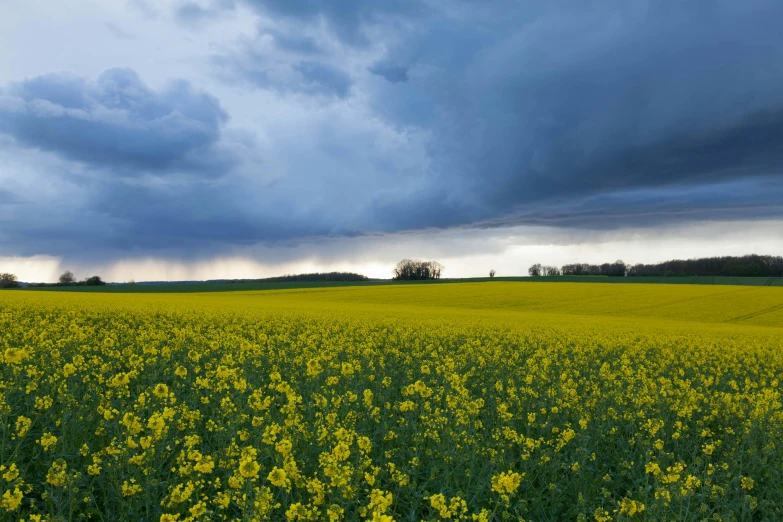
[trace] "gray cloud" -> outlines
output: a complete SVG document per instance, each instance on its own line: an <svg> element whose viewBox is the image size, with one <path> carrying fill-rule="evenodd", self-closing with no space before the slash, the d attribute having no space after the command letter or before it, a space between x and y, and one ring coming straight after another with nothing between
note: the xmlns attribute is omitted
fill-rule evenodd
<svg viewBox="0 0 783 522"><path fill-rule="evenodd" d="M132 70L109 69L94 82L74 75L43 75L7 85L0 93L0 133L14 137L8 157L20 156L13 148L44 151L26 169L54 182L61 193L22 198L25 188L10 186L7 198L27 221L9 232L10 214L0 213L0 241L10 251L75 255L103 250L106 257L157 252L174 258L321 238L368 236L436 228L457 230L529 225L598 231L674 226L695 221L783 219L783 49L777 25L783 14L783 3L762 0L673 3L636 0L613 5L429 0L323 2L262 0L225 1L176 2L175 19L203 30L221 12L220 32L233 18L255 13L250 28L207 44L210 71L195 56L167 55L161 64L196 64L188 79L158 90L146 86ZM229 113L250 130L243 137L226 130ZM87 249L74 241L88 232L96 241ZM195 90L203 82L219 99ZM68 194L69 205L55 204Z"/></svg>
<svg viewBox="0 0 783 522"><path fill-rule="evenodd" d="M492 10L487 3L456 19L430 18L388 54L386 62L412 63L405 88L377 85L375 110L401 126L425 126L435 134L433 158L446 181L463 188L456 196L475 210L469 214L453 212L449 204L432 211L440 218L451 216L452 224L462 224L479 214L499 216L527 212L546 204L577 206L587 198L638 189L670 188L668 194L674 194L678 185L698 183L710 194L710 184L761 176L780 178L783 159L779 147L783 101L783 48L773 21L783 14L783 7L773 2L711 3L701 7L633 2L617 7L549 8ZM724 200L710 202L717 213ZM680 212L680 219L690 219L688 212Z"/></svg>
<svg viewBox="0 0 783 522"><path fill-rule="evenodd" d="M163 170L178 166L193 167L198 163L198 157L215 144L220 137L220 128L227 118L217 99L194 90L188 81L175 81L164 91L156 92L147 87L133 70L127 69L108 69L94 82L68 75L48 74L8 86L0 92L0 131L10 135L23 145L59 153L68 158L98 165L149 170Z"/></svg>
<svg viewBox="0 0 783 522"><path fill-rule="evenodd" d="M295 50L295 54L286 60L274 55L281 40L275 36L276 47L265 48L259 40L244 40L239 43L237 48L230 52L219 54L212 57L212 63L217 69L221 77L229 83L239 82L257 88L274 90L278 92L344 98L348 96L353 82L350 75L340 68L331 64L327 61L310 58L300 59L298 55L311 55L313 52L306 40L283 43L290 50Z"/></svg>
<svg viewBox="0 0 783 522"><path fill-rule="evenodd" d="M246 4L269 16L301 20L310 23L325 22L333 32L341 41L354 45L369 45L370 41L365 31L366 26L390 22L401 17L416 16L428 11L427 2L416 0L388 0L381 2L362 0L342 0L338 2L320 2L309 0L243 0Z"/></svg>
<svg viewBox="0 0 783 522"><path fill-rule="evenodd" d="M189 24L194 24L199 23L212 14L211 10L205 8L194 2L185 2L177 8L175 14L180 21Z"/></svg>
<svg viewBox="0 0 783 522"><path fill-rule="evenodd" d="M119 25L110 22L106 22L105 25L107 29L115 38L123 40L132 40L136 38L136 36L123 30Z"/></svg>
<svg viewBox="0 0 783 522"><path fill-rule="evenodd" d="M303 83L306 86L307 90L325 92L330 92L337 96L342 97L347 96L352 82L348 74L332 66L312 61L303 61L293 66L293 69L301 74Z"/></svg>
<svg viewBox="0 0 783 522"><path fill-rule="evenodd" d="M230 11L236 8L235 0L212 0L205 4L190 0L185 0L177 6L174 13L179 22L192 26L197 26L202 23L211 19L218 17L226 11Z"/></svg>
<svg viewBox="0 0 783 522"><path fill-rule="evenodd" d="M408 82L408 71L407 67L397 65L381 63L377 63L368 68L370 73L380 76L393 83Z"/></svg>
<svg viewBox="0 0 783 522"><path fill-rule="evenodd" d="M127 5L131 8L142 14L145 18L151 19L157 17L160 13L152 4L149 0L126 0Z"/></svg>
<svg viewBox="0 0 783 522"><path fill-rule="evenodd" d="M299 33L288 33L273 29L268 28L263 30L263 34L268 34L273 38L277 47L281 50L305 55L318 54L321 52L318 42L312 37Z"/></svg>
<svg viewBox="0 0 783 522"><path fill-rule="evenodd" d="M13 193L7 190L0 188L0 205L10 205L18 201L18 197Z"/></svg>
<svg viewBox="0 0 783 522"><path fill-rule="evenodd" d="M705 185L701 184L682 185L652 189L635 189L591 196L580 199L563 199L529 205L512 213L478 224L482 227L521 225L547 226L581 230L621 230L627 228L651 228L663 226L671 226L690 221L704 221L715 222L780 218L783 213L783 182L770 178L752 178L738 181L729 181Z"/></svg>
<svg viewBox="0 0 783 522"><path fill-rule="evenodd" d="M757 175L779 175L783 160L778 148L783 110L783 51L775 22L783 12L779 3L757 0L741 6L731 2L687 5L638 1L618 6L594 6L564 9L559 6L528 8L511 3L403 2L384 4L360 0L338 3L248 1L265 13L306 24L323 19L338 38L349 43L385 16L406 17L406 26L376 33L388 50L384 59L369 65L367 70L394 83L408 82L404 90L377 89L371 93L377 112L392 123L429 129L439 137L431 153L451 183L458 176L466 201L481 196L480 206L500 214L550 197L577 198L634 187L655 187L698 180L706 183Z"/></svg>

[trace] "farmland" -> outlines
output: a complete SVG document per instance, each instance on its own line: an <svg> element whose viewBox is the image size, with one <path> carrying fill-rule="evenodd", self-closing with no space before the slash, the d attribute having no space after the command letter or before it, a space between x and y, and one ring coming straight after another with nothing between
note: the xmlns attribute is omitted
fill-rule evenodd
<svg viewBox="0 0 783 522"><path fill-rule="evenodd" d="M426 285L353 286L236 292L132 294L7 291L0 293L0 444L0 508L7 519L100 520L525 520L529 521L722 520L783 520L783 411L780 386L783 379L783 289L767 287L494 282Z"/></svg>
<svg viewBox="0 0 783 522"><path fill-rule="evenodd" d="M574 282L608 284L673 284L739 286L762 286L783 287L783 277L714 277L710 276L666 277L630 277L578 276L547 276L545 277L509 277L445 279L410 281L399 281L384 279L361 281L292 281L288 282L242 281L230 282L210 281L183 283L172 282L166 283L126 283L97 286L61 286L55 285L31 286L29 290L46 291L116 293L192 293L242 291L281 290L308 288L324 288L354 286L370 286L424 284L499 282L536 283L547 282L570 283Z"/></svg>

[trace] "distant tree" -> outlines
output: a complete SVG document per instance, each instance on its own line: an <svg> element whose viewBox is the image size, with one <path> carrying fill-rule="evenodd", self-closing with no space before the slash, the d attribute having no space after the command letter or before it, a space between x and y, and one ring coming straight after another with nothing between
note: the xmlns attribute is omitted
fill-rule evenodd
<svg viewBox="0 0 783 522"><path fill-rule="evenodd" d="M494 278L496 274L496 271L493 269L491 269L489 273L489 277L492 278Z"/></svg>
<svg viewBox="0 0 783 522"><path fill-rule="evenodd" d="M561 271L562 275L581 275L581 264L569 264L561 266Z"/></svg>
<svg viewBox="0 0 783 522"><path fill-rule="evenodd" d="M584 263L574 263L561 266L561 275L578 276L601 275L601 268L596 265L592 265Z"/></svg>
<svg viewBox="0 0 783 522"><path fill-rule="evenodd" d="M612 267L612 271L611 275L618 277L626 277L628 270L628 266L621 260L616 260Z"/></svg>
<svg viewBox="0 0 783 522"><path fill-rule="evenodd" d="M779 256L759 255L753 254L739 257L728 256L682 260L671 260L655 264L638 264L628 268L627 275L644 277L651 276L718 276L741 277L746 276L769 277L783 277L783 257Z"/></svg>
<svg viewBox="0 0 783 522"><path fill-rule="evenodd" d="M627 268L624 262L620 260L613 263L605 263L600 266L600 271L601 275L613 277L621 277L626 275Z"/></svg>
<svg viewBox="0 0 783 522"><path fill-rule="evenodd" d="M75 283L76 283L76 279L74 275L71 271L67 271L60 275L59 280L59 284L66 285L71 285Z"/></svg>
<svg viewBox="0 0 783 522"><path fill-rule="evenodd" d="M0 273L0 288L14 288L19 287L18 279L16 275L8 273Z"/></svg>
<svg viewBox="0 0 783 522"><path fill-rule="evenodd" d="M627 275L630 276L636 276L641 275L644 269L644 265L642 264L635 264L637 265L628 266Z"/></svg>
<svg viewBox="0 0 783 522"><path fill-rule="evenodd" d="M101 286L107 284L98 276L92 276L92 277L85 279L82 284L86 286Z"/></svg>
<svg viewBox="0 0 783 522"><path fill-rule="evenodd" d="M537 263L529 267L528 272L530 276L539 276L543 275L542 272L542 265L538 263Z"/></svg>
<svg viewBox="0 0 783 522"><path fill-rule="evenodd" d="M442 264L436 261L432 261L428 263L431 276L431 279L440 279L442 271L446 268Z"/></svg>
<svg viewBox="0 0 783 522"><path fill-rule="evenodd" d="M558 267L552 266L545 266L543 267L542 268L542 275L549 276L557 276L561 275L560 269Z"/></svg>
<svg viewBox="0 0 783 522"><path fill-rule="evenodd" d="M439 279L444 268L438 261L427 261L404 259L397 264L393 271L393 279L398 280L430 280Z"/></svg>
<svg viewBox="0 0 783 522"><path fill-rule="evenodd" d="M576 263L562 266L562 275L582 275L618 277L653 277L716 276L739 277L783 277L783 256L753 255L734 257L729 256L683 260L671 260L660 263L627 265L621 260L600 265L593 265Z"/></svg>
<svg viewBox="0 0 783 522"><path fill-rule="evenodd" d="M236 282L250 281L259 282L287 282L316 281L366 281L370 280L367 276L355 273L347 272L332 272L328 273L315 273L299 274L279 276L253 280L237 280Z"/></svg>

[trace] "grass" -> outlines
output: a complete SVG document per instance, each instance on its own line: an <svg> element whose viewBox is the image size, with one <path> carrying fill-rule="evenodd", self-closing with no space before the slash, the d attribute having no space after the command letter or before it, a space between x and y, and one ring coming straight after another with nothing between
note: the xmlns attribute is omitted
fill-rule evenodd
<svg viewBox="0 0 783 522"><path fill-rule="evenodd" d="M452 283L494 283L505 282L528 283L593 283L616 284L676 284L720 286L762 286L783 287L783 278L759 277L720 277L704 276L682 277L630 277L620 278L601 276L554 276L550 277L512 277L443 279L431 281L404 281L382 280L358 281L286 282L239 282L235 283L215 282L143 284L114 284L102 286L59 286L33 287L26 289L37 291L115 293L188 293L284 290L307 288L314 288L416 285Z"/></svg>
<svg viewBox="0 0 783 522"><path fill-rule="evenodd" d="M328 282L242 282L234 283L212 282L184 283L136 284L113 284L102 286L61 286L33 287L26 289L37 291L72 292L123 293L189 293L212 292L226 292L256 290L274 290L308 288L319 288L339 286L362 286L384 284L391 284L387 282L359 281L330 281Z"/></svg>

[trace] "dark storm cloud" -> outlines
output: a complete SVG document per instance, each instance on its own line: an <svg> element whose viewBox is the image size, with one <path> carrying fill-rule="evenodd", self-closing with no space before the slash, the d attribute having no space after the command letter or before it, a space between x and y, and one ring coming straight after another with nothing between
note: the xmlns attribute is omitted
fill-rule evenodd
<svg viewBox="0 0 783 522"><path fill-rule="evenodd" d="M552 164L544 168L530 168L526 176L512 177L504 181L505 193L493 193L493 200L502 207L532 203L558 197L583 197L630 188L650 188L699 182L707 194L711 184L727 180L741 180L747 177L767 176L781 179L783 163L783 150L777 144L783 143L783 113L760 112L749 116L730 127L695 133L680 133L642 147L631 145L616 150L602 153L580 164L580 152L564 149L559 156L553 155Z"/></svg>
<svg viewBox="0 0 783 522"><path fill-rule="evenodd" d="M433 154L444 184L462 187L456 195L473 208L473 213L454 212L451 205L428 205L430 220L463 225L476 216L523 215L545 205L579 206L595 196L668 187L665 198L694 183L709 193L712 184L764 176L781 179L783 126L783 43L775 22L783 16L783 4L768 2L688 4L632 2L613 7L529 8L506 4L493 12L486 2L471 15L450 20L430 19L416 35L389 49L387 62L411 63L405 87L378 85L376 110L399 125L428 127L435 135ZM687 207L668 206L680 220L713 218L729 200L689 202L705 211L689 213ZM561 223L603 226L600 208ZM634 208L642 216L660 201L636 201L622 224L634 225ZM756 216L751 204L736 213ZM773 198L783 196L779 186L774 186ZM762 199L770 194L758 192L755 196ZM758 185L748 180L748 191Z"/></svg>
<svg viewBox="0 0 783 522"><path fill-rule="evenodd" d="M783 213L783 180L766 177L724 182L706 185L698 184L652 189L637 189L589 196L579 199L559 199L528 205L510 214L481 223L481 227L494 227L506 225L538 225L571 229L616 230L626 228L651 228L693 221L729 221L779 218Z"/></svg>
<svg viewBox="0 0 783 522"><path fill-rule="evenodd" d="M178 248L185 251L189 250L213 248L222 244L239 244L260 241L272 241L308 235L313 232L322 234L326 231L314 224L303 223L287 216L263 212L252 218L236 206L241 193L219 183L207 180L197 183L174 183L164 186L147 186L118 181L98 186L96 197L96 210L122 223L121 232L115 240L108 243L107 247L120 250L130 247L143 251ZM126 238L131 238L132 245L125 244Z"/></svg>
<svg viewBox="0 0 783 522"><path fill-rule="evenodd" d="M157 171L176 167L199 169L200 158L219 140L221 126L228 119L217 99L197 91L186 81L173 82L165 91L156 92L147 87L132 69L110 69L101 74L95 82L67 75L49 74L10 85L0 91L0 132L13 136L20 144L60 154L65 157L95 165Z"/></svg>
<svg viewBox="0 0 783 522"><path fill-rule="evenodd" d="M431 194L440 188L436 185L424 199L398 203L380 200L376 214L387 208L417 207L406 214L420 217L422 226L460 225L477 216L502 215L555 199L574 200L636 188L650 188L697 182L705 185L752 176L780 176L783 160L780 143L783 138L783 43L776 22L783 18L783 4L769 1L684 3L635 1L618 4L561 5L557 2L533 6L510 2L466 2L448 1L379 3L359 0L335 3L301 1L245 0L268 16L285 19L291 35L297 32L296 20L304 27L323 21L338 40L351 45L376 45L386 50L384 58L368 66L366 71L399 85L370 88L376 113L395 126L424 128L435 137L431 150L432 160L441 173L435 184L457 185L461 193L450 192L469 212L453 212L454 204L432 204ZM313 81L305 75L300 85L344 85L348 82ZM361 36L371 29L377 41L367 42ZM380 22L391 19L407 22L386 27ZM391 212L395 222L415 222L397 218L398 211ZM254 75L253 68L243 67L246 76Z"/></svg>
<svg viewBox="0 0 783 522"><path fill-rule="evenodd" d="M209 50L231 106L260 138L227 142L226 115L218 101L181 81L162 91L151 90L131 70L111 69L94 82L77 77L45 75L6 86L0 93L0 132L13 136L15 145L52 152L60 159L81 161L91 169L73 208L47 205L25 207L32 217L24 230L28 252L39 252L73 222L91 229L104 247L142 254L149 251L215 252L256 243L442 228L493 227L523 224L598 230L661 226L696 221L782 218L783 207L783 39L778 35L783 3L763 0L692 2L630 0L616 3L590 3L442 0L371 1L239 0L235 3L205 0L178 2L177 20L188 25L207 24L218 13L254 13L255 35L234 35ZM117 171L152 173L153 180L116 175ZM66 252L68 245L47 250L47 254ZM195 172L222 173L218 176L190 176Z"/></svg>

